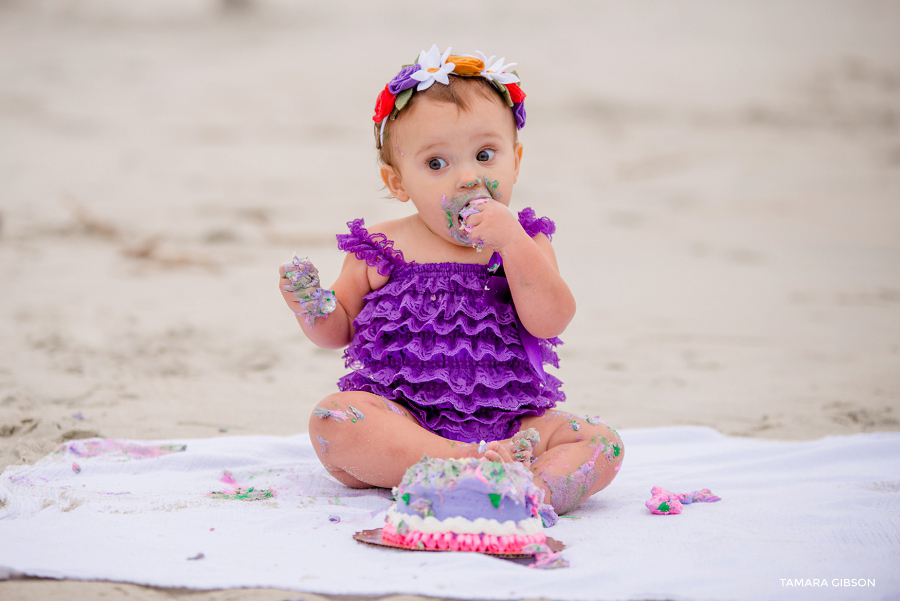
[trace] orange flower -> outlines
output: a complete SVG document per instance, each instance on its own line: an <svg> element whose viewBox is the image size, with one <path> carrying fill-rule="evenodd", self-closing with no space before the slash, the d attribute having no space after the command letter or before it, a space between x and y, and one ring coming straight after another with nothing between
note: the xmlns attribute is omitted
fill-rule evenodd
<svg viewBox="0 0 900 601"><path fill-rule="evenodd" d="M485 67L484 62L476 57L452 55L447 58L447 62L454 63L455 67L453 73L463 76L477 76L481 74Z"/></svg>

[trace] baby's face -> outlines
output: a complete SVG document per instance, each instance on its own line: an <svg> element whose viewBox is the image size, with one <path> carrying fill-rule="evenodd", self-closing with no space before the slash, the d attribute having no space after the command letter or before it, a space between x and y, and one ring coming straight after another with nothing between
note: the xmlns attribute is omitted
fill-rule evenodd
<svg viewBox="0 0 900 601"><path fill-rule="evenodd" d="M473 94L469 99L469 108L464 112L454 104L421 98L409 113L396 122L386 143L391 145L401 190L389 185L399 200L411 199L423 221L432 232L450 242L461 245L472 245L465 232L459 228L459 213L472 199L489 198L509 206L520 163L521 145L515 142L515 127L511 110L499 100Z"/></svg>

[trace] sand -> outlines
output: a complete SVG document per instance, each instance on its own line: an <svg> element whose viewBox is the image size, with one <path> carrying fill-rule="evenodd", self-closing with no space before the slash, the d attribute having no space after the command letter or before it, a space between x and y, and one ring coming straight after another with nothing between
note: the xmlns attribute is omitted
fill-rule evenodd
<svg viewBox="0 0 900 601"><path fill-rule="evenodd" d="M568 411L600 416L619 429L684 424L710 425L729 435L798 439L900 428L900 40L900 5L887 2L752 2L721 4L714 2L572 2L551 12L543 2L454 3L452 9L396 0L342 7L337 3L262 0L4 1L0 10L0 467L34 462L65 440L95 436L147 439L303 432L313 406L344 372L340 352L317 349L306 340L277 292L277 266L297 251L313 259L327 282L336 276L343 258L333 239L353 217L375 222L407 214L409 206L386 198L377 173L371 126L375 97L399 66L432 44L502 55L519 63L530 121L520 136L526 149L513 207L530 206L556 220L555 250L579 305L561 351ZM3 599L182 598L203 600L299 598L299 593L260 590L195 593L114 584L15 580L0 583Z"/></svg>

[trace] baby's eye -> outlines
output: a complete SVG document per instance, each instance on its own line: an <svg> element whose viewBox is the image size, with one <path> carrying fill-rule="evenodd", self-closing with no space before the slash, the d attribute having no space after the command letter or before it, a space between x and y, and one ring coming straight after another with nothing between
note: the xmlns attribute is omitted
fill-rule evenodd
<svg viewBox="0 0 900 601"><path fill-rule="evenodd" d="M442 169L448 165L447 161L441 158L436 157L429 159L428 166L429 168L436 171Z"/></svg>
<svg viewBox="0 0 900 601"><path fill-rule="evenodd" d="M476 158L479 162L486 162L491 160L495 156L495 151L490 149L482 149L477 153Z"/></svg>

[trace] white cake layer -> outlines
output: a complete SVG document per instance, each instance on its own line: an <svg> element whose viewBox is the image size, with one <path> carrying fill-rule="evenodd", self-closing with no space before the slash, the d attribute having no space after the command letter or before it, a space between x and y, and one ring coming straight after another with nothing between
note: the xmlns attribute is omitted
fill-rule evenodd
<svg viewBox="0 0 900 601"><path fill-rule="evenodd" d="M447 518L443 520L439 520L433 516L424 517L401 513L392 506L387 513L387 521L397 528L402 520L412 530L429 533L451 532L465 534L475 534L484 533L499 536L505 536L514 534L523 535L529 535L541 532L543 528L540 517L526 518L517 523L511 519L501 523L495 519L479 518L473 521L462 517Z"/></svg>

